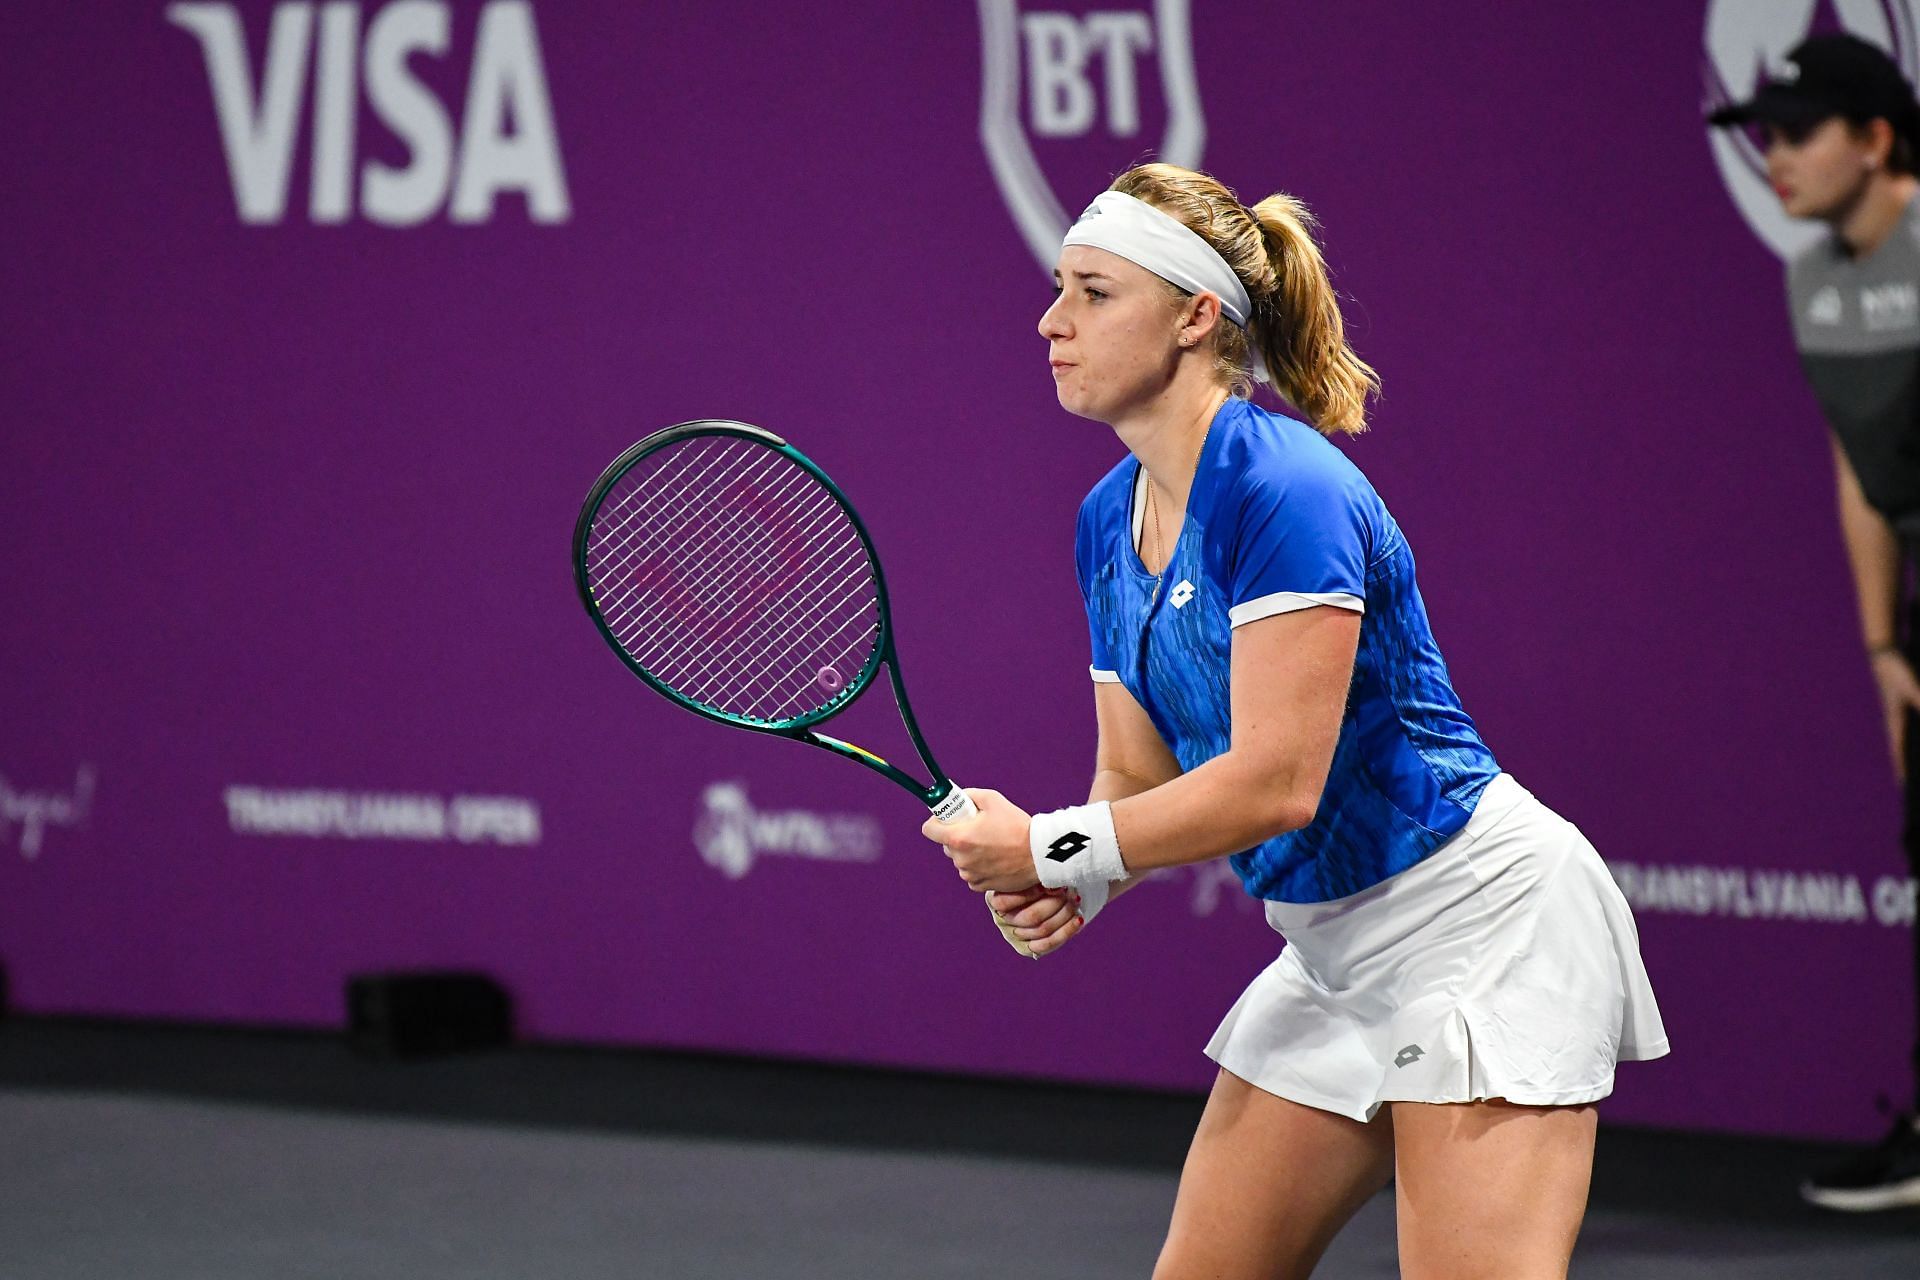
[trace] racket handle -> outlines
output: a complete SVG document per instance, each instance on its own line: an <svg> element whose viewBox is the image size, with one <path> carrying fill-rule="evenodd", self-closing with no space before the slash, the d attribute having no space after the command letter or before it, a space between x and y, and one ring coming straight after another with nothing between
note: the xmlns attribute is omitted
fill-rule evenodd
<svg viewBox="0 0 1920 1280"><path fill-rule="evenodd" d="M978 808L959 785L950 784L951 790L930 808L935 817L944 824L951 824L978 816ZM1008 944L1022 956L1036 959L1040 958L1014 933L1014 927L1003 920L988 904L995 922Z"/></svg>
<svg viewBox="0 0 1920 1280"><path fill-rule="evenodd" d="M949 791L930 807L932 813L943 824L950 824L978 816L979 810L964 790L956 784L949 783Z"/></svg>

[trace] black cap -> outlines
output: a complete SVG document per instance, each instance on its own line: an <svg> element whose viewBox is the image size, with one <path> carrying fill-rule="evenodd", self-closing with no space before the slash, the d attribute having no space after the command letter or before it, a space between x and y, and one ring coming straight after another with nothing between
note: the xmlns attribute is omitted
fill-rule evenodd
<svg viewBox="0 0 1920 1280"><path fill-rule="evenodd" d="M1749 101L1723 107L1707 117L1710 125L1772 124L1791 130L1808 128L1830 118L1843 117L1857 123L1886 118L1896 135L1920 143L1920 110L1911 87L1892 58L1880 47L1853 35L1834 35L1809 38L1787 54L1788 68L1763 84Z"/></svg>

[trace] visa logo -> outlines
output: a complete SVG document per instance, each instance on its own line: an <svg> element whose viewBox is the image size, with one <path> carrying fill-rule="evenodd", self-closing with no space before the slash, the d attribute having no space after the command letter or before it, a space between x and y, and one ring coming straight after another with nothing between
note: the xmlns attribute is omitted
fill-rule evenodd
<svg viewBox="0 0 1920 1280"><path fill-rule="evenodd" d="M522 192L532 221L558 224L570 216L570 204L531 4L524 0L492 0L482 7L472 36L465 93L457 125L447 107L409 68L412 57L445 58L454 47L451 5L437 0L392 0L363 21L363 5L349 0L286 2L274 6L259 75L251 71L243 25L232 3L175 3L166 9L167 20L196 37L202 51L237 210L245 224L274 224L285 219L304 103L311 78L312 126L307 215L316 223L343 223L357 210L371 221L394 226L418 225L444 210L453 223L488 222L501 192ZM355 165L363 95L365 108L403 147L407 160L397 166L371 157Z"/></svg>

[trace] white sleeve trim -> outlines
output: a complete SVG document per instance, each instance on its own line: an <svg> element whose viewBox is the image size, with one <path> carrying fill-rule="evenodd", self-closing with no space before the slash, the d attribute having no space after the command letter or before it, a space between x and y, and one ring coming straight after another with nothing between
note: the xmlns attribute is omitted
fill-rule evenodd
<svg viewBox="0 0 1920 1280"><path fill-rule="evenodd" d="M1116 671L1101 669L1090 665L1089 670L1091 678L1095 683L1120 683L1120 678Z"/></svg>
<svg viewBox="0 0 1920 1280"><path fill-rule="evenodd" d="M1230 626L1235 627L1272 616L1319 606L1331 606L1365 613L1364 597L1342 592L1321 593L1278 592L1247 601L1229 608Z"/></svg>

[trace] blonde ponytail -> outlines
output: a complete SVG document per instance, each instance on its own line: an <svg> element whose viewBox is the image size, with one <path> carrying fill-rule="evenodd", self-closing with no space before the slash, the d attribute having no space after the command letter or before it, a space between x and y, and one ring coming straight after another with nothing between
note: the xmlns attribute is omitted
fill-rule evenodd
<svg viewBox="0 0 1920 1280"><path fill-rule="evenodd" d="M1251 393L1250 358L1256 350L1277 392L1323 433L1365 431L1366 399L1379 394L1379 377L1346 343L1343 321L1320 248L1313 237L1314 219L1302 203L1284 194L1271 195L1250 210L1242 206L1233 192L1213 176L1158 162L1133 168L1116 179L1111 189L1149 203L1179 220L1212 245L1247 288L1253 310L1245 330L1222 317L1215 350L1216 370L1222 382L1240 396Z"/></svg>
<svg viewBox="0 0 1920 1280"><path fill-rule="evenodd" d="M1250 333L1278 391L1323 432L1364 432L1366 399L1379 393L1379 375L1347 346L1342 315L1314 231L1316 223L1304 204L1285 194L1273 194L1249 210L1261 231L1270 268L1264 279L1248 282L1254 310Z"/></svg>

